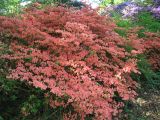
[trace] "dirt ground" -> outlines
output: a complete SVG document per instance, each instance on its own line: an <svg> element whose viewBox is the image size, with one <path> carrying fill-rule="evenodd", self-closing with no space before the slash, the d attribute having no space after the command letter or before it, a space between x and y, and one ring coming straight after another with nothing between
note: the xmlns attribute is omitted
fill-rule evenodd
<svg viewBox="0 0 160 120"><path fill-rule="evenodd" d="M118 120L160 120L160 91L156 90L143 90L139 92L139 96L136 99L136 100L131 103L129 103L127 107L121 115L120 115Z"/></svg>

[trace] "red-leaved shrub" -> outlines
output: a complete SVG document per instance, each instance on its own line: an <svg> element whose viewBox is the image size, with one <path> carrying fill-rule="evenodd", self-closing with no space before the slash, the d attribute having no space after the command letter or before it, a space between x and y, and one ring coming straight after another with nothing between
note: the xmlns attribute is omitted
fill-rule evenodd
<svg viewBox="0 0 160 120"><path fill-rule="evenodd" d="M145 54L148 60L151 65L153 70L156 71L160 70L160 37L159 33L155 33L147 32L143 33L145 34L145 37L141 38L138 37L138 31L145 28L140 27L136 27L131 29L130 29L127 34L128 40L127 44L130 46L131 46L136 50L136 54L142 53Z"/></svg>
<svg viewBox="0 0 160 120"><path fill-rule="evenodd" d="M144 43L145 49L146 47L145 53L149 61L149 62L151 65L153 69L153 70L157 71L160 70L160 36L154 33L147 32L149 33L145 33L147 37Z"/></svg>
<svg viewBox="0 0 160 120"><path fill-rule="evenodd" d="M4 17L0 17L0 29L1 37L1 41L9 44L9 47L15 52L12 54L8 54L1 56L1 59L14 60L15 66L10 66L10 75L7 77L17 80L25 81L34 86L50 92L60 98L62 100L52 99L51 97L50 104L52 107L61 106L65 107L70 105L74 108L75 114L71 118L75 118L76 116L80 116L82 120L88 115L93 114L96 120L111 120L113 115L114 116L121 111L120 109L123 105L122 101L134 99L136 95L135 89L136 87L136 82L131 79L130 74L132 72L138 72L136 68L136 60L131 58L129 53L127 53L123 47L125 44L124 39L114 32L116 25L108 18L100 16L93 10L89 8L85 8L81 10L76 10L72 8L55 7L40 10L28 11L24 14L15 18ZM68 115L64 115L66 120ZM122 99L119 102L117 98Z"/></svg>

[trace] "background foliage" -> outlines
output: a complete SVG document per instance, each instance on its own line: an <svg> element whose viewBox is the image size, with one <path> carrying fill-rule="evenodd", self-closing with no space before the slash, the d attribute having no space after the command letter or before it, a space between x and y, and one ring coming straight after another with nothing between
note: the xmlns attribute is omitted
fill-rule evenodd
<svg viewBox="0 0 160 120"><path fill-rule="evenodd" d="M60 106L56 107L50 106L51 97L55 97L51 95L48 89L46 90L42 90L31 85L23 81L18 81L11 79L6 78L9 71L5 68L14 67L15 69L15 61L10 62L10 60L4 60L4 58L0 60L0 107L1 105L0 112L0 120L21 119L27 120L34 119L50 120L55 119L60 119L70 117L77 117L77 113L72 116L75 111L72 106L64 107ZM127 41L127 44L123 46L118 46L124 48L130 55L132 50L142 50L142 46L137 49L133 43L136 43L136 45L146 45L147 49L143 54L141 53L132 57L138 59L137 64L139 71L142 73L140 74L131 73L131 77L140 84L138 91L141 91L138 93L142 93L149 90L153 90L153 95L155 91L160 90L160 72L159 66L157 69L157 65L159 65L160 58L159 45L159 37L156 35L159 34L160 29L159 25L160 21L154 18L151 13L147 12L140 12L136 19L132 20L128 19L123 19L117 12L113 12L112 15L113 18L118 27L114 26L112 30L116 32L126 40L137 40L132 43ZM16 0L3 0L0 5L0 13L3 15L9 15L15 16L21 12L20 8L20 1ZM4 32L2 26L4 25L5 27L14 25L8 20L6 23L0 26L0 30L2 30L0 36L0 56L3 56L5 54L11 55L14 53L8 43L12 43L13 37L7 34L4 37L2 33ZM136 120L146 120L147 118L142 116L138 116L137 113L129 109L133 109L132 102L128 101L123 102L125 103L124 110L128 115L127 119ZM51 3L56 1L51 0L39 0L39 2L45 5L55 5ZM25 39L21 39L15 37L14 40L17 40L19 45L28 45ZM147 5L156 5L149 0L142 2L138 2L138 4L146 6ZM27 22L34 24L37 28L37 25L32 17L27 16ZM122 98L115 93L114 100L121 102ZM95 117L93 113L86 115L86 119L89 120ZM60 33L49 31L49 34L59 37ZM95 51L90 51L88 58L95 54ZM29 57L31 58L24 59L25 62L31 62L33 58ZM38 48L45 52L46 48L43 46ZM145 27L136 30L136 26ZM153 32L157 34L152 33L146 34L146 32ZM105 53L109 57L111 57L109 53ZM64 68L67 70L72 71L72 69ZM57 1L63 3L68 1ZM59 62L56 62L56 66L60 64ZM56 97L60 101L63 100L58 97ZM27 54L33 52L29 50ZM59 55L58 54L52 51L55 55ZM57 24L63 23L65 21L60 21L62 22ZM137 109L141 109L139 105ZM32 1L37 3L37 0ZM97 29L93 27L96 32ZM101 85L104 83L97 83ZM44 18L48 19L48 17L44 17ZM13 35L17 36L17 33ZM129 58L125 58L124 61ZM140 43L136 41L141 41ZM85 46L83 46L86 50ZM124 118L121 119L124 120Z"/></svg>

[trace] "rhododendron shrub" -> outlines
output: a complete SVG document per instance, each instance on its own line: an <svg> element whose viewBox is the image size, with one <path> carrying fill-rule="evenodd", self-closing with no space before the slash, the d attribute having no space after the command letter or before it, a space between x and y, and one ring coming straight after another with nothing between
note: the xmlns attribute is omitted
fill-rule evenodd
<svg viewBox="0 0 160 120"><path fill-rule="evenodd" d="M128 39L127 44L133 48L135 49L130 52L133 54L141 54L141 53L145 54L148 60L148 61L151 65L153 70L155 71L159 71L160 69L160 38L159 33L155 33L147 32L144 33L145 37L141 38L138 37L138 31L144 29L143 27L135 27L137 28L133 28L129 30L128 31L127 35Z"/></svg>
<svg viewBox="0 0 160 120"><path fill-rule="evenodd" d="M116 25L108 18L100 16L93 10L89 8L84 8L80 10L76 10L72 8L57 7L47 8L43 10L38 10L28 11L24 14L15 18L0 17L0 32L2 37L1 41L8 44L14 53L1 56L1 59L15 61L15 67L10 67L10 73L7 77L17 80L25 81L35 87L48 91L62 100L56 99L51 96L50 105L53 107L61 106L65 107L69 105L73 107L75 112L74 116L70 116L70 118L75 118L77 114L82 120L88 115L94 115L95 119L103 120L107 119L110 120L121 111L120 108L124 106L122 101L135 99L136 93L135 91L136 87L136 82L131 79L130 74L132 72L138 72L136 66L136 60L131 57L132 54L126 52L124 48L125 43L123 38L114 32ZM122 99L119 101L116 99L117 97ZM68 115L64 115L66 120ZM4 39L7 35L8 39Z"/></svg>
<svg viewBox="0 0 160 120"><path fill-rule="evenodd" d="M146 54L150 64L152 65L153 70L158 71L160 70L160 36L156 34L148 32L147 34L146 32L146 35L147 37L144 45L146 49L145 51L145 55Z"/></svg>

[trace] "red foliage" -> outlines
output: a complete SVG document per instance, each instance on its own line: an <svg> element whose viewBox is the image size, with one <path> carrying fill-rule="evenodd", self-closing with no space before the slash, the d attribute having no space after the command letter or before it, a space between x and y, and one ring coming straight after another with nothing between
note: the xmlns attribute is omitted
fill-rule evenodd
<svg viewBox="0 0 160 120"><path fill-rule="evenodd" d="M160 36L154 33L148 33L150 32L146 33L145 33L147 37L145 41L144 47L145 45L146 50L145 52L147 56L150 63L155 71L160 70Z"/></svg>
<svg viewBox="0 0 160 120"><path fill-rule="evenodd" d="M129 39L128 44L133 47L136 51L132 51L132 52L136 52L136 54L140 53L144 53L147 57L148 60L151 65L153 70L158 71L156 70L160 70L160 38L159 33L157 34L158 33L145 32L145 36L147 36L143 38L139 38L137 34L137 31L143 28L139 27L138 27L133 29L132 29L128 31L128 37Z"/></svg>
<svg viewBox="0 0 160 120"><path fill-rule="evenodd" d="M1 35L9 35L11 38L10 46L14 52L14 54L2 56L0 58L9 59L16 59L16 68L11 68L9 77L18 80L26 81L36 87L38 87L44 90L48 90L52 93L62 98L63 101L51 100L51 106L57 106L61 105L64 106L70 105L74 108L75 112L79 114L83 120L86 115L94 114L96 120L104 120L106 119L111 120L113 115L117 115L124 103L115 100L115 97L119 97L123 100L129 100L134 98L136 94L135 92L136 84L130 77L130 71L137 72L136 67L136 61L131 59L127 60L123 59L129 55L123 48L124 45L123 38L114 32L115 24L110 20L98 15L94 10L87 8L80 10L69 9L61 7L55 7L53 8L47 8L43 10L38 10L30 11L16 18L0 17L0 31Z"/></svg>

